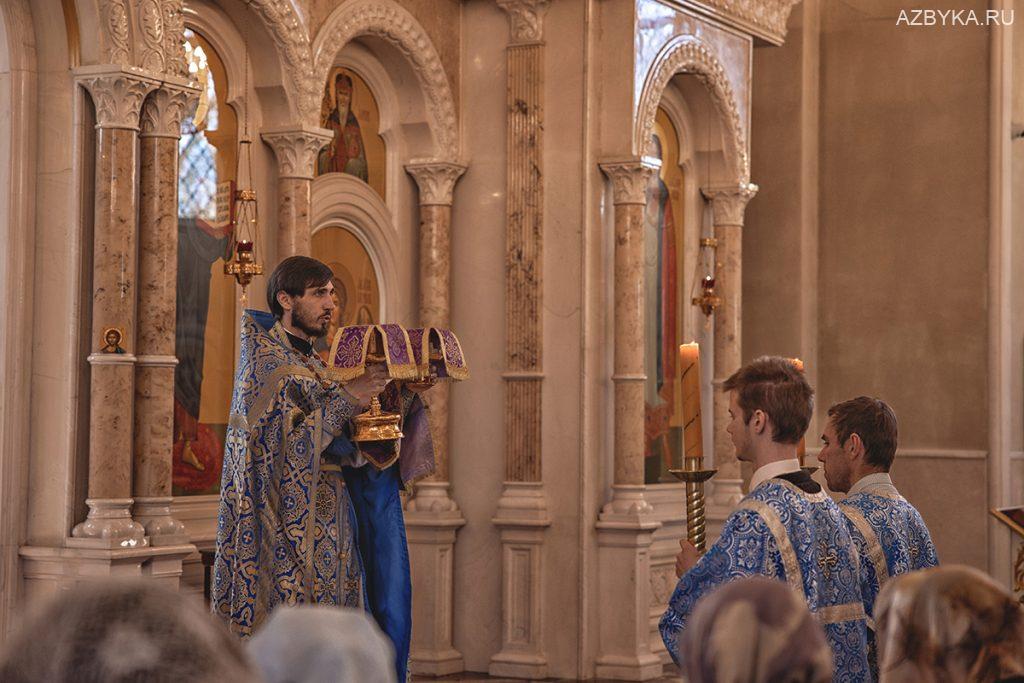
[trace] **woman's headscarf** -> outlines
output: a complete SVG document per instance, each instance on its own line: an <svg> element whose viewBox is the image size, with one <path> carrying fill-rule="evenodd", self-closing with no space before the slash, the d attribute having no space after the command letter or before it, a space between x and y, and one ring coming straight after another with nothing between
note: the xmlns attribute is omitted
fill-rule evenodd
<svg viewBox="0 0 1024 683"><path fill-rule="evenodd" d="M880 680L884 683L914 682L967 681L984 683L1024 675L1024 610L1007 591L981 571L965 566L944 566L901 575L888 582L878 596L875 611L879 656Z"/></svg>
<svg viewBox="0 0 1024 683"><path fill-rule="evenodd" d="M276 608L263 628L247 642L248 651L268 683L395 683L396 677L392 644L363 610L321 606L297 606Z"/></svg>
<svg viewBox="0 0 1024 683"><path fill-rule="evenodd" d="M752 577L733 581L719 588L699 602L686 628L680 636L679 647L685 676L690 683L828 683L832 677L832 656L822 628L809 611L803 597L781 582L759 577Z"/></svg>
<svg viewBox="0 0 1024 683"><path fill-rule="evenodd" d="M206 683L246 683L260 680L245 658L241 645L193 598L151 581L135 580L104 580L82 584L69 591L61 592L48 602L9 639L0 658L0 679L6 683L46 681L50 683L152 683L187 681Z"/></svg>

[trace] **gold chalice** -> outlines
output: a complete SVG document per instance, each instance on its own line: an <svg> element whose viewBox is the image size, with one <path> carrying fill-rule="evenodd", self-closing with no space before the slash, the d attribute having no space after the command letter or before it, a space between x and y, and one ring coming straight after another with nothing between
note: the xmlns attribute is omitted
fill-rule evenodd
<svg viewBox="0 0 1024 683"><path fill-rule="evenodd" d="M402 417L398 414L383 411L378 396L374 396L367 411L353 418L355 429L353 440L357 442L377 442L401 439L403 435L399 425ZM371 332L371 341L365 360L365 365L368 369L372 365L383 365L386 369L387 365L383 349L383 340L379 330L375 329Z"/></svg>

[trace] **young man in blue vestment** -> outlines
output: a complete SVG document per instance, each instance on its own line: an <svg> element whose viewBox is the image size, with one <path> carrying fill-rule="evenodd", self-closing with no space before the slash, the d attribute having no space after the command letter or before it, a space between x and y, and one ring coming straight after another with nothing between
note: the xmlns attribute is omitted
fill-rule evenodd
<svg viewBox="0 0 1024 683"><path fill-rule="evenodd" d="M673 659L679 663L677 641L698 601L718 586L744 576L762 575L783 581L805 598L811 611L823 626L833 654L834 681L869 681L865 618L859 585L857 553L840 509L800 466L796 448L808 426L813 408L813 392L802 373L789 359L763 356L738 370L723 384L730 400L728 431L739 459L755 466L750 491L727 519L720 536L703 557L685 540L676 561L676 573L681 577L660 623L662 638Z"/></svg>
<svg viewBox="0 0 1024 683"><path fill-rule="evenodd" d="M869 662L877 678L877 658L873 618L875 598L882 587L891 576L938 565L937 553L928 530L920 514L895 488L889 474L897 450L898 427L896 416L890 407L879 399L862 396L833 405L828 411L829 418L822 437L822 448L818 457L823 465L826 482L830 490L849 494L840 504L860 556L861 589L868 621Z"/></svg>
<svg viewBox="0 0 1024 683"><path fill-rule="evenodd" d="M269 278L267 297L271 313L245 310L242 321L241 350L225 447L212 599L213 609L238 636L250 637L277 605L305 603L367 607L394 645L398 680L406 680L411 628L411 582L399 491L407 473L429 473L433 467L433 453L422 402L408 386L388 388L403 417L404 442L399 463L378 472L349 440L350 420L371 402L390 382L384 370L371 366L362 376L342 384L314 351L313 340L327 332L333 309L331 269L313 258L297 256L284 259Z"/></svg>

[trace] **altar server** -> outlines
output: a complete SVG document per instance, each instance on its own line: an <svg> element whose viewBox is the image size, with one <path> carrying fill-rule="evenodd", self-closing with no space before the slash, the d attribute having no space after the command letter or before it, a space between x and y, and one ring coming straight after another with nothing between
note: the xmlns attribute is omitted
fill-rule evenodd
<svg viewBox="0 0 1024 683"><path fill-rule="evenodd" d="M663 640L674 660L679 661L678 640L697 602L718 586L740 577L761 575L783 581L805 598L809 609L823 626L832 652L835 681L869 681L865 619L859 584L857 554L841 510L799 465L796 448L808 426L813 407L813 391L792 361L777 357L762 357L739 369L724 383L730 402L728 431L739 459L755 466L750 492L727 519L720 537L702 558L688 542L682 542L676 569L681 577L659 626Z"/></svg>

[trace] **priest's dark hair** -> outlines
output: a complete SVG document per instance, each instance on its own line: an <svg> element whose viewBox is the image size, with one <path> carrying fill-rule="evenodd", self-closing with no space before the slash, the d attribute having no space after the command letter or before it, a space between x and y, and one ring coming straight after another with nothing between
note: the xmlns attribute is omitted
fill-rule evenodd
<svg viewBox="0 0 1024 683"><path fill-rule="evenodd" d="M276 318L280 319L283 315L284 311L277 299L278 293L282 291L292 296L302 296L307 288L324 286L333 276L332 270L325 264L316 259L305 256L292 256L285 259L274 269L269 278L267 288L267 302L270 310Z"/></svg>
<svg viewBox="0 0 1024 683"><path fill-rule="evenodd" d="M839 444L843 446L854 432L860 437L865 449L865 456L868 464L889 471L896 453L898 437L898 421L891 407L879 399L866 396L860 396L855 398L835 404L829 408L828 415L835 430Z"/></svg>
<svg viewBox="0 0 1024 683"><path fill-rule="evenodd" d="M776 443L797 444L807 430L813 410L813 390L807 382L804 374L791 359L774 356L762 356L742 367L726 380L723 386L724 390L737 392L737 401L743 413L744 423L748 423L756 410L761 410L769 417L773 428L772 438Z"/></svg>

